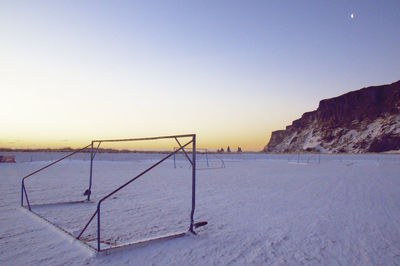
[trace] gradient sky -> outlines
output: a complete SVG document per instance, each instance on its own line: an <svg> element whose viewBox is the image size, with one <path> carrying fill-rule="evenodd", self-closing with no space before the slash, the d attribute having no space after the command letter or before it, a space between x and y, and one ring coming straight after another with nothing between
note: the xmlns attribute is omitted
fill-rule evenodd
<svg viewBox="0 0 400 266"><path fill-rule="evenodd" d="M316 1L65 1L4 1L0 2L0 84L1 100L0 147L28 148L49 147L80 147L92 139L136 137L191 133L198 134L198 146L213 149L229 145L235 150L238 145L245 150L261 151L268 141L272 130L282 129L305 112L317 109L319 100L332 97L367 86L391 83L400 79L400 0L380 1L376 0Z"/></svg>

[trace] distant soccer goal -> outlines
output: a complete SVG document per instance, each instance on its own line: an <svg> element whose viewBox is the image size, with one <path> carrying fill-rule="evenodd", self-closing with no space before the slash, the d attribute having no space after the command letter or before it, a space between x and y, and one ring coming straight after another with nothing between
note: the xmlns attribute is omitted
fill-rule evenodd
<svg viewBox="0 0 400 266"><path fill-rule="evenodd" d="M197 170L203 170L212 169L225 168L225 163L223 159L219 157L214 153L205 148L196 148L196 164ZM187 160L185 160L185 156L191 156L193 152L193 149L189 148L184 151L179 151L173 155L173 161L175 170L178 166L185 167L185 165L192 166L187 164ZM173 151L176 151L180 148L175 146Z"/></svg>
<svg viewBox="0 0 400 266"><path fill-rule="evenodd" d="M192 134L142 138L93 140L90 144L34 171L22 178L21 191L21 205L30 211L83 243L98 252L125 246L148 243L153 241L183 236L188 232L196 235L194 217L196 202L196 135ZM28 197L28 186L26 182L28 178L33 180L28 185L33 188L31 193L36 193L36 200L41 194L36 191L45 191L50 179L51 183L58 183L49 178L36 187L33 183L41 178L31 179L34 175L79 153L89 155L90 167L87 186L84 192L85 200L76 200L61 202L41 204L33 204ZM179 146L171 152L143 152L125 157L123 162L113 163L107 160L98 164L99 171L95 171L95 158L101 151L101 146L107 144L137 142L159 141L160 140L172 140ZM161 164L176 154L182 152L192 168L168 174ZM131 172L133 164L138 173L130 178L116 178L113 173L122 172L120 168L129 167ZM63 213L64 209L71 212L69 216L51 220L42 213ZM185 227L185 218L174 219L174 215L187 213L177 208L181 206L187 206L188 214L188 227ZM68 176L63 173L65 185L57 186L59 190L74 191L67 186L76 181L67 182ZM145 218L159 220L159 224L147 226ZM77 203L84 203L74 212L66 209ZM89 217L80 227L79 225L82 218L78 217ZM56 207L47 208L51 205L64 206L62 211ZM133 227L141 229L136 232L127 232ZM140 188L135 190L131 185L134 181ZM96 203L96 209L91 208L91 203ZM168 226L163 230L159 229L164 225ZM145 175L150 178L138 179ZM186 152L189 146L192 153ZM107 166L114 167L111 171ZM116 187L116 182L122 182ZM90 209L93 213L88 216ZM182 228L177 231L174 227ZM47 200L54 200L55 196ZM116 234L113 230L120 230ZM186 178L188 173L191 178ZM142 171L138 169L143 166ZM182 186L181 182L187 184ZM44 206L45 210L40 212ZM64 223L65 227L59 224ZM82 162L72 162L76 164ZM146 234L147 229L150 233Z"/></svg>
<svg viewBox="0 0 400 266"><path fill-rule="evenodd" d="M288 163L295 164L320 164L321 160L321 157L319 153L302 153L298 152L300 153L290 155L288 158Z"/></svg>

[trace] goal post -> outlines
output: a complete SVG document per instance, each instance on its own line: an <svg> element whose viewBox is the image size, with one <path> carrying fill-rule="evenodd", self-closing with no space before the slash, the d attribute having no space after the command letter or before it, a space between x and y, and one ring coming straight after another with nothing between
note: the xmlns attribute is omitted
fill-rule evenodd
<svg viewBox="0 0 400 266"><path fill-rule="evenodd" d="M184 135L177 135L141 138L117 139L104 139L92 140L91 143L83 148L65 156L60 159L37 170L22 178L21 199L21 206L24 206L24 195L27 203L28 210L39 216L40 218L45 219L45 218L36 213L31 209L31 205L28 199L28 195L24 181L28 178L45 169L79 152L89 148L90 150L90 168L88 189L85 191L85 196L87 192L87 201L90 201L91 196L94 171L94 159L102 143L137 141L146 141L166 139L171 139L175 140L179 147L172 152L170 152L149 167L145 169L137 175L131 178L126 182L111 192L101 197L97 202L97 207L95 211L77 236L71 233L67 233L99 252L101 251L139 243L140 242L135 242L122 245L103 248L101 246L101 207L103 202L119 191L122 190L136 180L174 155L179 152L183 152L190 163L192 167L191 172L191 201L190 222L188 231L172 235L161 236L146 240L146 242L168 238L182 236L187 232L194 234L196 234L195 229L194 216L196 204L196 134L188 134ZM82 239L82 235L95 218L97 215L97 248L92 247ZM184 149L190 147L193 152L189 155ZM181 143L182 140L186 141Z"/></svg>

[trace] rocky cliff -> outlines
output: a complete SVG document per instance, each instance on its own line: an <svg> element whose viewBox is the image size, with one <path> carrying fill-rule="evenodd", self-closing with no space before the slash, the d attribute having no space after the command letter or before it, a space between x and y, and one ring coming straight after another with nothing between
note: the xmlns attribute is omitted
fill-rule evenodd
<svg viewBox="0 0 400 266"><path fill-rule="evenodd" d="M337 97L320 101L318 109L311 112L304 113L301 118L292 122L292 125L286 127L286 130L280 130L272 132L271 138L268 144L264 149L265 152L286 152L309 151L327 152L331 153L344 152L364 153L365 152L381 152L395 150L400 150L400 81L388 85L374 86L365 88L347 93Z"/></svg>

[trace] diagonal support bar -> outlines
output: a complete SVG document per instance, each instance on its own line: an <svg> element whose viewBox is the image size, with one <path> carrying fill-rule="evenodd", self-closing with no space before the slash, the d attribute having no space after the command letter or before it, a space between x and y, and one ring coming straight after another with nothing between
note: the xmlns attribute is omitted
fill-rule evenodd
<svg viewBox="0 0 400 266"><path fill-rule="evenodd" d="M94 214L93 214L83 229L80 233L76 238L79 239L84 232L92 221L96 214L97 214L98 210L97 208Z"/></svg>
<svg viewBox="0 0 400 266"><path fill-rule="evenodd" d="M171 153L153 165L145 170L141 173L135 177L130 180L126 183L104 197L98 202L100 203L117 192L131 183L146 173L154 168L160 164L164 161L171 157L171 156L175 154L182 149L193 142L193 140L191 140L183 146L175 151Z"/></svg>
<svg viewBox="0 0 400 266"><path fill-rule="evenodd" d="M184 153L187 159L188 159L192 166L193 166L193 162L192 161L188 155L185 150L182 146L178 139L175 137L175 139L180 147Z"/></svg>
<svg viewBox="0 0 400 266"><path fill-rule="evenodd" d="M82 151L92 145L90 144L86 146L67 155L45 166L27 175L22 178L22 191L26 191L24 192L26 193L22 193L21 198L21 206L23 206L23 198L24 194L27 199L27 194L26 189L24 183L25 179L55 164L77 153ZM29 209L30 211L30 207L28 204ZM28 203L29 205L29 201L27 201Z"/></svg>
<svg viewBox="0 0 400 266"><path fill-rule="evenodd" d="M29 174L24 177L23 176L23 180L43 170L63 160L77 153L82 151L92 145L90 144L86 146L85 147L75 151L59 159L54 162L47 165Z"/></svg>

